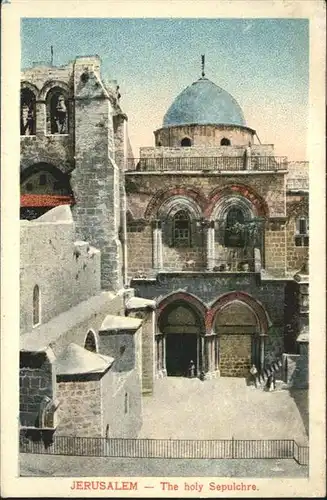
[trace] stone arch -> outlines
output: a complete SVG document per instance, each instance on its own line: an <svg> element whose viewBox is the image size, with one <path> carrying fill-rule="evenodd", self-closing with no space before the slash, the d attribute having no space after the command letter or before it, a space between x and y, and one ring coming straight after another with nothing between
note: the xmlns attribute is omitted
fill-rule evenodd
<svg viewBox="0 0 327 500"><path fill-rule="evenodd" d="M41 91L41 95L45 88L44 96L46 104L46 128L47 134L68 134L70 126L71 113L70 92L68 85L63 82L55 81L53 82L47 82Z"/></svg>
<svg viewBox="0 0 327 500"><path fill-rule="evenodd" d="M254 208L251 202L246 198L242 196L238 195L227 195L227 194L219 198L210 216L211 220L225 220L230 209L235 207L240 209L244 215L244 218L248 220L254 218Z"/></svg>
<svg viewBox="0 0 327 500"><path fill-rule="evenodd" d="M38 100L40 91L38 87L30 82L25 80L22 80L20 86L21 91L25 89L27 89L31 91L35 96L36 100Z"/></svg>
<svg viewBox="0 0 327 500"><path fill-rule="evenodd" d="M213 330L216 318L219 313L225 308L232 303L236 301L245 305L254 313L258 321L258 325L260 329L260 333L267 334L268 330L271 325L271 322L268 314L261 302L245 292L239 291L232 291L234 292L229 292L222 295L212 304L206 318L206 324L208 329Z"/></svg>
<svg viewBox="0 0 327 500"><path fill-rule="evenodd" d="M203 194L199 191L191 187L184 187L179 186L166 190L161 190L156 193L149 202L145 212L145 219L150 220L158 218L158 214L161 209L162 212L161 206L169 206L169 200L174 198L176 200L188 200L189 207L193 206L198 208L196 210L198 214L202 214L204 210L206 204L206 200ZM164 205L166 201L168 205Z"/></svg>
<svg viewBox="0 0 327 500"><path fill-rule="evenodd" d="M33 164L21 171L20 181L22 194L34 193L35 194L49 194L72 195L72 190L70 184L69 175L64 173L58 168L51 163L41 162ZM41 183L41 177L45 178ZM31 183L31 187L27 185Z"/></svg>
<svg viewBox="0 0 327 500"><path fill-rule="evenodd" d="M181 143L180 142L181 147L191 147L192 145L192 141L190 137L186 136L182 138Z"/></svg>
<svg viewBox="0 0 327 500"><path fill-rule="evenodd" d="M163 311L169 306L169 305L184 302L197 312L197 314L205 320L205 317L207 313L207 308L205 304L196 296L188 292L182 291L178 291L170 294L160 300L157 304L157 313L158 321Z"/></svg>
<svg viewBox="0 0 327 500"><path fill-rule="evenodd" d="M89 329L84 339L84 348L89 351L97 353L98 351L98 342L96 334L93 329Z"/></svg>
<svg viewBox="0 0 327 500"><path fill-rule="evenodd" d="M48 155L43 152L38 157L37 163L33 159L31 155L25 158L21 158L20 169L21 175L23 175L25 171L34 168L35 165L44 164L51 166L57 170L63 173L69 173L75 168L71 164L67 162L59 163L58 158L54 155Z"/></svg>
<svg viewBox="0 0 327 500"><path fill-rule="evenodd" d="M22 85L20 91L20 135L25 136L36 135L36 102L38 91L35 87L27 82L25 82L25 85Z"/></svg>
<svg viewBox="0 0 327 500"><path fill-rule="evenodd" d="M72 92L68 84L63 81L59 80L50 80L45 83L39 93L39 99L45 101L46 99L48 94L52 89L56 87L60 88L63 92L67 94L68 97L71 97Z"/></svg>
<svg viewBox="0 0 327 500"><path fill-rule="evenodd" d="M191 198L181 195L175 195L168 199L159 207L158 212L158 217L161 219L165 219L169 217L174 217L178 212L183 210L189 214L191 219L200 219L202 215L202 211L198 204Z"/></svg>
<svg viewBox="0 0 327 500"><path fill-rule="evenodd" d="M254 215L267 218L269 217L269 210L268 206L266 202L253 188L246 185L238 184L230 184L230 185L214 189L210 194L209 199L210 200L205 210L205 214L208 218L212 218L216 207L220 200L227 199L232 196L237 198L239 200L243 198L249 206L249 202L253 208Z"/></svg>
<svg viewBox="0 0 327 500"><path fill-rule="evenodd" d="M191 365L192 367L192 375L199 374L202 370L204 354L202 348L205 331L205 313L206 309L203 303L199 299L192 295L181 291L171 294L160 301L159 305L157 322L158 328L158 332L156 336L156 356L158 368L164 366L167 375L180 376L188 376Z"/></svg>

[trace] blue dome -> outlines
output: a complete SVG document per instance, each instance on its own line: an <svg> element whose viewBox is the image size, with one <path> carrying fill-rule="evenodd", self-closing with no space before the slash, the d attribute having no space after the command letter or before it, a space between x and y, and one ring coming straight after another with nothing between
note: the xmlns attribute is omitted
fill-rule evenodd
<svg viewBox="0 0 327 500"><path fill-rule="evenodd" d="M246 126L246 124L242 110L234 98L227 92L206 78L200 78L181 92L174 101L164 116L163 127L196 124L216 124L227 125Z"/></svg>

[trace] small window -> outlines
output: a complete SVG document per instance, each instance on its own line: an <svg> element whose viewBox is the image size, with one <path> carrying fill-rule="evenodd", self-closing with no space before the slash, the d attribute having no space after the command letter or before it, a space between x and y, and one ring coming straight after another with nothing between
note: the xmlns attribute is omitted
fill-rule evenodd
<svg viewBox="0 0 327 500"><path fill-rule="evenodd" d="M40 324L40 293L38 285L35 285L34 289L33 290L33 326L38 326L36 325Z"/></svg>
<svg viewBox="0 0 327 500"><path fill-rule="evenodd" d="M125 393L124 400L124 412L126 415L129 411L129 400L128 393Z"/></svg>
<svg viewBox="0 0 327 500"><path fill-rule="evenodd" d="M94 332L91 330L90 330L87 335L85 340L84 347L85 349L90 351L93 352L97 352L96 341Z"/></svg>
<svg viewBox="0 0 327 500"><path fill-rule="evenodd" d="M190 147L191 145L191 139L186 137L182 139L181 144L182 147Z"/></svg>
<svg viewBox="0 0 327 500"><path fill-rule="evenodd" d="M120 347L119 351L121 356L123 355L126 349L126 347L127 346L124 345L120 346Z"/></svg>
<svg viewBox="0 0 327 500"><path fill-rule="evenodd" d="M221 146L229 146L231 145L231 141L227 138L222 138L221 143L220 141Z"/></svg>
<svg viewBox="0 0 327 500"><path fill-rule="evenodd" d="M33 184L30 182L29 181L26 185L26 190L28 191L32 191L33 187Z"/></svg>
<svg viewBox="0 0 327 500"><path fill-rule="evenodd" d="M47 181L47 179L46 174L40 174L39 179L39 185L42 186L46 185Z"/></svg>
<svg viewBox="0 0 327 500"><path fill-rule="evenodd" d="M305 247L309 246L309 222L307 217L301 217L296 220L295 246L301 247Z"/></svg>
<svg viewBox="0 0 327 500"><path fill-rule="evenodd" d="M188 214L185 210L181 210L175 214L173 221L173 240L174 246L190 246L190 219Z"/></svg>

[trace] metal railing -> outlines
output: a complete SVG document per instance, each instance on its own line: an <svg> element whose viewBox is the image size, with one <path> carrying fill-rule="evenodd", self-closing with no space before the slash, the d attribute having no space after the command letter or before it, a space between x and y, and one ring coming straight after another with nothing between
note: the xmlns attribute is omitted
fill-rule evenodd
<svg viewBox="0 0 327 500"><path fill-rule="evenodd" d="M152 458L191 459L296 459L299 464L308 465L308 447L300 446L292 439L259 440L222 439L214 440L166 439L151 439L107 438L64 436L53 435L52 441L45 444L42 440L33 441L21 436L20 443L20 453L80 456L91 456L125 458Z"/></svg>
<svg viewBox="0 0 327 500"><path fill-rule="evenodd" d="M307 446L301 446L294 442L294 459L301 465L309 465L309 447Z"/></svg>
<svg viewBox="0 0 327 500"><path fill-rule="evenodd" d="M309 188L309 179L307 178L294 178L292 179L288 179L287 181L286 188L289 190L308 190Z"/></svg>
<svg viewBox="0 0 327 500"><path fill-rule="evenodd" d="M227 259L216 258L212 259L208 259L208 266L209 270L216 272L255 272L255 267L256 262L254 258L233 258L231 257Z"/></svg>
<svg viewBox="0 0 327 500"><path fill-rule="evenodd" d="M265 156L255 156L247 158L243 156L218 156L214 157L164 157L142 158L127 158L127 172L145 172L184 171L216 171L220 172L227 171L240 171L244 170L261 171L276 171L287 170L287 157Z"/></svg>

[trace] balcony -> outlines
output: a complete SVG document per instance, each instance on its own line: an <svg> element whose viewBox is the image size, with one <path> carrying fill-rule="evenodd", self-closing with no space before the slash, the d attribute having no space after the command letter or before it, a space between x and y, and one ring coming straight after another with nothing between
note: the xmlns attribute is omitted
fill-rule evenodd
<svg viewBox="0 0 327 500"><path fill-rule="evenodd" d="M196 157L171 157L131 158L127 159L127 172L191 172L195 171L210 172L258 171L270 172L285 171L288 166L287 157L265 156L253 156L249 157L243 156L226 156L204 157Z"/></svg>

